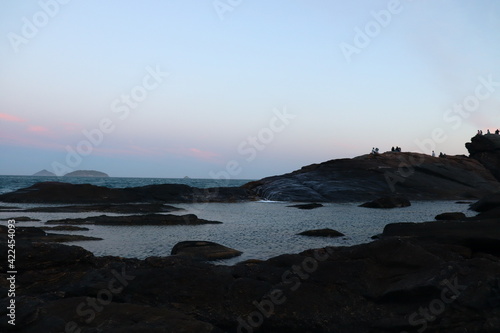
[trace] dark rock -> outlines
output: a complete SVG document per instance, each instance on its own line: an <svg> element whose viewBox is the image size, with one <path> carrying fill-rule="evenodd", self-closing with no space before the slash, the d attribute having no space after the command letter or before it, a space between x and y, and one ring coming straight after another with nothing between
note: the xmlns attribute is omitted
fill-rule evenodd
<svg viewBox="0 0 500 333"><path fill-rule="evenodd" d="M388 197L383 197L370 202L366 202L366 203L360 205L360 207L373 208L398 208L411 206L411 204L409 200L402 197L390 196Z"/></svg>
<svg viewBox="0 0 500 333"><path fill-rule="evenodd" d="M0 201L8 202L27 203L101 204L120 203L189 203L212 202L234 202L251 200L255 199L254 193L248 189L237 187L199 189L180 184L171 184L151 185L139 187L127 188L109 188L87 184L73 184L57 182L42 182L13 192L0 195Z"/></svg>
<svg viewBox="0 0 500 333"><path fill-rule="evenodd" d="M166 212L170 212L184 210L184 209L158 203L152 203L150 204L146 203L144 204L118 204L96 205L80 205L39 207L31 208L23 210L25 212L102 212L122 214L139 214L143 213Z"/></svg>
<svg viewBox="0 0 500 333"><path fill-rule="evenodd" d="M314 209L316 208L323 207L323 205L318 203L311 203L309 204L299 204L287 206L287 207L291 207L306 210Z"/></svg>
<svg viewBox="0 0 500 333"><path fill-rule="evenodd" d="M411 200L442 200L479 198L489 193L500 191L500 184L486 168L476 160L461 156L449 156L445 158L435 158L423 154L402 152L402 153L387 153L376 155L365 155L350 159L339 159L306 166L296 171L279 176L269 177L245 184L244 187L253 191L262 198L273 200L307 202L353 202L370 200L374 197L387 196L397 192Z"/></svg>
<svg viewBox="0 0 500 333"><path fill-rule="evenodd" d="M93 237L78 235L72 235L60 234L46 233L42 228L32 227L16 227L15 239L19 239L32 241L43 242L70 242L77 241L98 240L102 240L102 238ZM8 227L4 226L0 226L0 235L8 235Z"/></svg>
<svg viewBox="0 0 500 333"><path fill-rule="evenodd" d="M344 234L335 230L327 228L323 229L318 229L305 231L298 234L299 235L311 236L320 237L338 237L345 236Z"/></svg>
<svg viewBox="0 0 500 333"><path fill-rule="evenodd" d="M478 135L472 138L470 142L465 145L469 152L470 157L478 161L488 169L493 175L497 180L500 180L500 135L490 134L484 135Z"/></svg>
<svg viewBox="0 0 500 333"><path fill-rule="evenodd" d="M64 177L109 177L109 175L103 172L92 170L78 170L71 172L64 175Z"/></svg>
<svg viewBox="0 0 500 333"><path fill-rule="evenodd" d="M460 212L448 212L439 214L434 218L437 220L462 220L466 218L466 216L464 213Z"/></svg>
<svg viewBox="0 0 500 333"><path fill-rule="evenodd" d="M1 221L14 220L17 222L26 222L33 221L37 222L41 220L37 219L35 219L25 216L21 216L19 217L15 217L4 219L5 218L0 219Z"/></svg>
<svg viewBox="0 0 500 333"><path fill-rule="evenodd" d="M67 231L88 231L89 229L89 228L73 226L71 225L59 225L61 226L49 227L40 227L40 229L44 230L48 230Z"/></svg>
<svg viewBox="0 0 500 333"><path fill-rule="evenodd" d="M484 197L470 206L470 209L479 212L483 212L497 208L500 208L500 192L492 194L491 194Z"/></svg>
<svg viewBox="0 0 500 333"><path fill-rule="evenodd" d="M242 252L213 242L203 241L184 241L176 244L172 249L171 254L174 255L189 257L195 260L215 260L232 258L238 256L242 254Z"/></svg>
<svg viewBox="0 0 500 333"><path fill-rule="evenodd" d="M47 221L46 224L75 224L79 225L84 224L107 225L190 225L213 224L221 224L222 222L199 219L195 214L178 215L164 214L166 215L158 214L148 214L144 215L111 216L104 215L83 218L54 220Z"/></svg>

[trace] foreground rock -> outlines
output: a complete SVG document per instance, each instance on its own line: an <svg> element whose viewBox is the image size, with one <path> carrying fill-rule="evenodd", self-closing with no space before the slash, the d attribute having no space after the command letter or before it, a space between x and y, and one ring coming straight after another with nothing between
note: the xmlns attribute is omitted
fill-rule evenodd
<svg viewBox="0 0 500 333"><path fill-rule="evenodd" d="M80 225L84 224L107 225L190 225L213 224L221 224L222 222L199 219L195 214L175 215L168 214L164 215L160 214L147 214L145 215L110 216L105 215L95 216L84 218L52 220L47 221L46 224L73 224Z"/></svg>
<svg viewBox="0 0 500 333"><path fill-rule="evenodd" d="M360 205L360 207L371 208L398 208L411 206L411 204L409 200L402 197L391 196L387 197L383 197Z"/></svg>
<svg viewBox="0 0 500 333"><path fill-rule="evenodd" d="M486 196L482 198L478 201L474 203L470 206L470 209L477 212L485 212L496 208L500 208L500 192L492 194Z"/></svg>
<svg viewBox="0 0 500 333"><path fill-rule="evenodd" d="M271 200L311 202L351 202L371 200L375 197L387 196L397 193L411 200L454 200L479 198L489 193L500 191L500 184L490 171L475 159L459 156L451 156L444 158L439 158L417 153L397 153L390 152L377 155L365 155L350 159L341 159L328 161L323 163L310 165L293 172L279 176L268 177L261 180L248 183L244 187L256 192L260 197Z"/></svg>
<svg viewBox="0 0 500 333"><path fill-rule="evenodd" d="M466 244L458 245L411 238L389 238L353 247L331 247L294 254L286 254L264 261L243 262L234 266L212 265L178 256L152 257L142 260L113 257L96 257L82 248L57 244L35 243L20 240L16 249L19 253L16 298L18 312L16 332L64 332L68 327L75 332L179 332L189 333L210 332L313 332L317 333L350 332L364 333L375 332L496 332L500 324L500 258L495 254ZM7 331L7 283L3 282L0 302L1 330ZM434 309L434 320L426 320L424 315ZM0 252L7 253L7 244L0 240ZM5 272L5 260L0 263L0 272ZM6 273L0 273L2 281L6 281Z"/></svg>
<svg viewBox="0 0 500 333"><path fill-rule="evenodd" d="M321 207L323 207L323 205L318 203L311 203L309 204L301 204L286 206L289 207L296 208L304 210L309 210Z"/></svg>
<svg viewBox="0 0 500 333"><path fill-rule="evenodd" d="M110 188L86 184L75 184L56 182L43 182L13 192L0 195L0 201L6 202L27 203L39 203L90 204L131 203L189 203L212 202L234 202L245 201L255 199L255 195L247 189L235 187L200 189L180 184L173 184L151 185L139 187L125 188Z"/></svg>
<svg viewBox="0 0 500 333"><path fill-rule="evenodd" d="M338 237L345 236L344 234L335 230L327 228L323 229L318 229L305 231L298 234L299 235L309 236L318 237Z"/></svg>
<svg viewBox="0 0 500 333"><path fill-rule="evenodd" d="M461 220L466 219L466 215L464 213L460 212L448 212L439 214L434 218L437 220Z"/></svg>
<svg viewBox="0 0 500 333"><path fill-rule="evenodd" d="M227 259L232 258L238 256L242 254L242 252L213 242L203 241L184 241L176 244L172 249L171 254L190 258L194 260L208 261L213 260Z"/></svg>

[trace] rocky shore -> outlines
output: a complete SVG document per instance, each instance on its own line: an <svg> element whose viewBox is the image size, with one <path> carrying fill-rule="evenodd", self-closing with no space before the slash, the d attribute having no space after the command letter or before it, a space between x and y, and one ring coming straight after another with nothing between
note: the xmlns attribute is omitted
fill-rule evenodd
<svg viewBox="0 0 500 333"><path fill-rule="evenodd" d="M172 256L147 258L143 260L114 257L97 257L80 247L43 242L19 234L17 248L16 331L21 332L238 332L466 332L497 332L500 325L500 215L494 214L500 206L489 200L488 219L475 217L462 220L434 221L422 224L405 223L388 225L380 239L370 243L349 247L332 247L310 250L297 254L284 254L265 261L249 260L232 266L214 265L199 261L197 251L209 246L211 251L236 256L238 251L205 242L188 242L178 245ZM4 260L1 264L1 294L5 296L9 288ZM7 297L0 300L2 316L1 330L7 330ZM7 244L2 236L0 251L7 254Z"/></svg>

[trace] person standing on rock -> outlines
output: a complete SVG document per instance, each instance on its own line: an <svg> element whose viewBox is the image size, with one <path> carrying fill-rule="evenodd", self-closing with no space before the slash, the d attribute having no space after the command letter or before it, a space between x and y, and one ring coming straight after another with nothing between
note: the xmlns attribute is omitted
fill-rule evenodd
<svg viewBox="0 0 500 333"><path fill-rule="evenodd" d="M435 153L436 152L432 151L432 157L435 157Z"/></svg>
<svg viewBox="0 0 500 333"><path fill-rule="evenodd" d="M500 134L500 130L498 128L495 132L496 135L499 135Z"/></svg>
<svg viewBox="0 0 500 333"><path fill-rule="evenodd" d="M491 134L489 129L487 129L487 134Z"/></svg>

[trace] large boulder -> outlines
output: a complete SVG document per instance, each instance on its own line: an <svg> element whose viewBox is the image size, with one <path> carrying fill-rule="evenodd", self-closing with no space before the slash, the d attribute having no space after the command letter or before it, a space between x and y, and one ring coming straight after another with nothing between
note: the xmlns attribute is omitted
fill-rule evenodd
<svg viewBox="0 0 500 333"><path fill-rule="evenodd" d="M475 211L478 212L485 212L496 208L500 208L500 192L499 192L489 195L488 195L482 198L470 206L470 209Z"/></svg>
<svg viewBox="0 0 500 333"><path fill-rule="evenodd" d="M227 259L232 258L238 256L242 254L242 252L213 242L205 241L184 241L176 244L172 249L171 254L174 255L189 257L195 260L212 260Z"/></svg>
<svg viewBox="0 0 500 333"><path fill-rule="evenodd" d="M388 197L383 197L360 205L360 207L373 208L398 208L411 206L410 202L407 198L395 196L386 196Z"/></svg>
<svg viewBox="0 0 500 333"><path fill-rule="evenodd" d="M471 141L465 145L469 152L470 157L480 162L487 169L491 172L496 179L500 181L500 135L494 134L487 134L483 135L477 135L471 139Z"/></svg>

